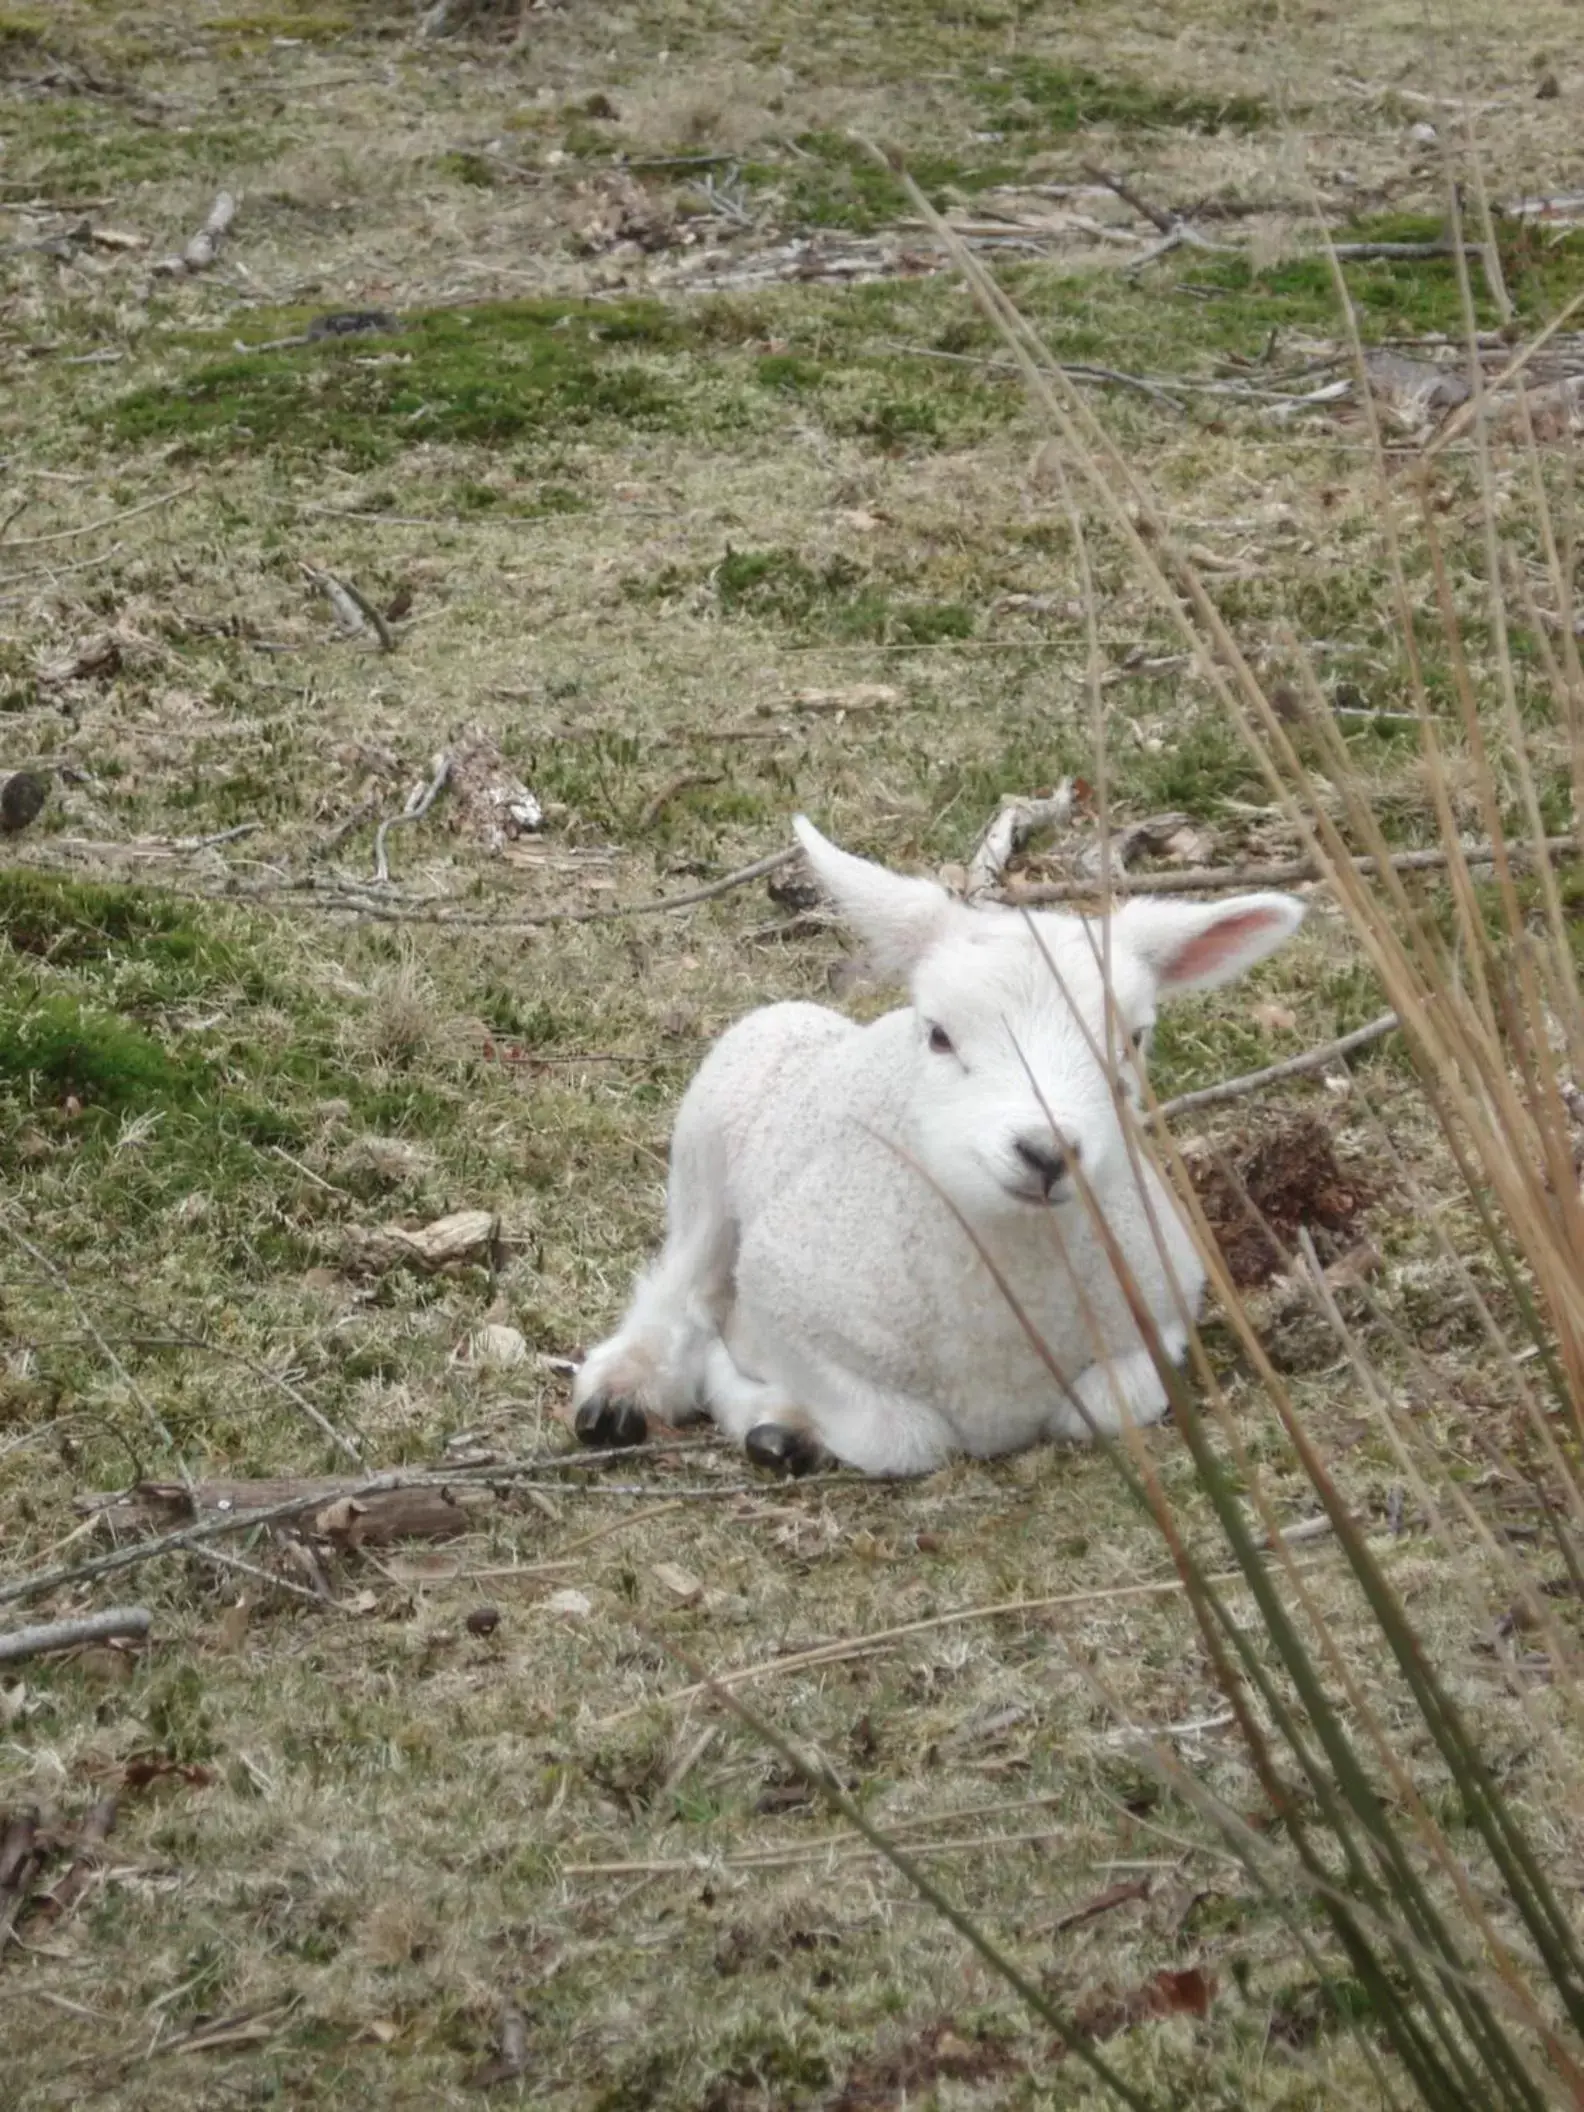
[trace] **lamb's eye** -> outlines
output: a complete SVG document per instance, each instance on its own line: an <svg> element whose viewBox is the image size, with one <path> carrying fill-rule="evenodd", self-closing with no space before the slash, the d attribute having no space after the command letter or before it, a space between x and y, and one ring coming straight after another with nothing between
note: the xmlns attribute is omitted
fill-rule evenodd
<svg viewBox="0 0 1584 2112"><path fill-rule="evenodd" d="M943 1054L954 1054L954 1045L950 1036L943 1027L931 1024L928 1034L928 1045L932 1052Z"/></svg>

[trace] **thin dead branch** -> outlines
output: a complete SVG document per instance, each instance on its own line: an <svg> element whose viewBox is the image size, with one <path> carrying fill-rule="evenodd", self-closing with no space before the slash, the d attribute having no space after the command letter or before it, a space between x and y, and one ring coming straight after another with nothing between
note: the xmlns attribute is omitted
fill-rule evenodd
<svg viewBox="0 0 1584 2112"><path fill-rule="evenodd" d="M419 821L425 817L450 778L452 767L451 751L442 751L434 758L430 780L413 787L401 812L382 821L376 833L374 882L385 886L390 880L386 846L389 831L396 826Z"/></svg>
<svg viewBox="0 0 1584 2112"><path fill-rule="evenodd" d="M334 1508L337 1515L323 1527L351 1535L381 1496L450 1491L449 1520L466 1507L461 1498L508 1489L563 1494L584 1490L605 1497L646 1499L666 1504L695 1499L718 1500L764 1494L760 1481L699 1485L613 1483L599 1479L595 1469L702 1449L698 1440L671 1439L628 1448L556 1451L527 1459L432 1470L393 1470L361 1479L229 1484L231 1495L243 1499L231 1510L218 1507L167 1533L117 1548L78 1564L64 1565L0 1582L0 1605L24 1602L54 1590L85 1583L175 1551L201 1546L211 1540ZM116 1496L84 1499L81 1508L111 1513L117 1503L129 1503L132 1522L148 1523L150 1514L135 1509L140 1502L192 1502L187 1490L152 1484ZM806 1476L799 1486L869 1486L848 1471ZM246 1500L262 1488L282 1490L280 1497L259 1505ZM196 1484L199 1498L206 1488L218 1498L226 1493L225 1484ZM363 1527L363 1541L377 1537Z"/></svg>
<svg viewBox="0 0 1584 2112"><path fill-rule="evenodd" d="M103 1612L25 1628L0 1634L0 1665L31 1657L92 1643L125 1638L141 1639L147 1636L152 1618L147 1609L133 1606L108 1609Z"/></svg>
<svg viewBox="0 0 1584 2112"><path fill-rule="evenodd" d="M1193 868L1175 872L1136 874L1114 872L1109 883L1113 894L1175 894L1276 886L1325 878L1318 861L1307 857L1284 861L1223 868ZM1003 899L1017 907L1092 898L1098 890L1094 881L1077 880L1016 885L1005 892ZM1387 862L1394 873L1445 869L1454 854L1443 848L1394 853ZM1500 856L1518 862L1532 847L1516 841L1499 852L1489 843L1465 847L1456 854L1465 865L1490 865ZM1543 838L1543 849L1548 856L1579 856L1581 849L1580 839L1572 834ZM1380 870L1381 860L1368 854L1351 858L1352 869L1365 875Z"/></svg>
<svg viewBox="0 0 1584 2112"><path fill-rule="evenodd" d="M98 532L169 504L195 489L196 480L190 480L167 492L104 516L92 522L38 536L7 541L3 547L7 556L17 551L51 545ZM11 581L0 582L9 585Z"/></svg>
<svg viewBox="0 0 1584 2112"><path fill-rule="evenodd" d="M322 592L329 602L338 627L346 638L359 635L369 628L373 629L383 650L394 651L398 639L385 615L357 585L305 560L300 560L300 568L305 578Z"/></svg>
<svg viewBox="0 0 1584 2112"><path fill-rule="evenodd" d="M1270 1084L1322 1068L1376 1042L1401 1025L1396 1011L1389 1011L1347 1035L1264 1068L1187 1093L1160 1105L1158 1119L1167 1120L1192 1110L1225 1103L1256 1093Z"/></svg>
<svg viewBox="0 0 1584 2112"><path fill-rule="evenodd" d="M203 224L191 238L182 252L154 261L149 269L157 276L178 277L199 273L211 267L217 259L221 247L237 215L240 201L236 194L223 190L217 195Z"/></svg>
<svg viewBox="0 0 1584 2112"><path fill-rule="evenodd" d="M1075 800L1071 780L1066 780L1049 796L1034 798L1006 795L970 859L964 893L970 903L986 900L1000 885L1005 869L1016 851L1040 829L1059 826L1070 818Z"/></svg>
<svg viewBox="0 0 1584 2112"><path fill-rule="evenodd" d="M1093 163L1085 162L1082 166L1092 180L1110 191L1164 235L1170 235L1184 224L1182 216L1153 205L1123 178Z"/></svg>
<svg viewBox="0 0 1584 2112"><path fill-rule="evenodd" d="M957 1610L723 1671L714 1676L631 1705L598 1721L593 1728L602 1732L655 1708L678 1706L713 1691L818 1668L881 1650L913 1636L953 1626L1127 1599L1172 1595L1184 1588L1180 1577L1167 1580L1044 1597L1015 1599ZM1217 1581L1231 1583L1242 1580L1231 1574Z"/></svg>

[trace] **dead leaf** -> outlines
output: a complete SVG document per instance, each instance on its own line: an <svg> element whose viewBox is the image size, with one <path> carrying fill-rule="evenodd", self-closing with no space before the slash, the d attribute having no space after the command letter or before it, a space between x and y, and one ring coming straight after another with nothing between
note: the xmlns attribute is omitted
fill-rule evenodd
<svg viewBox="0 0 1584 2112"><path fill-rule="evenodd" d="M170 1782L189 1787L211 1787L216 1779L215 1770L198 1763L184 1763L162 1754L135 1755L125 1762L120 1772L121 1785L129 1792L140 1791L157 1782Z"/></svg>
<svg viewBox="0 0 1584 2112"><path fill-rule="evenodd" d="M401 2035L401 2027L396 2021L389 2019L376 2019L367 2024L358 2036L360 2040L385 2045L393 2044Z"/></svg>
<svg viewBox="0 0 1584 2112"><path fill-rule="evenodd" d="M575 1588L565 1588L549 1594L543 1603L547 1611L573 1618L580 1619L589 1617L593 1610L591 1601L585 1593Z"/></svg>
<svg viewBox="0 0 1584 2112"><path fill-rule="evenodd" d="M1101 1992L1078 2004L1075 2019L1093 2039L1104 2039L1143 2021L1179 2014L1207 2016L1217 1987L1215 1976L1195 1967L1178 1970L1161 1969L1147 1981L1119 1996Z"/></svg>
<svg viewBox="0 0 1584 2112"><path fill-rule="evenodd" d="M1289 1008L1270 1001L1261 1001L1251 1006L1250 1015L1255 1024L1268 1033L1290 1033L1296 1030L1298 1023L1296 1014Z"/></svg>
<svg viewBox="0 0 1584 2112"><path fill-rule="evenodd" d="M498 2037L499 2055L474 2071L466 2080L466 2087L475 2090L488 2090L501 2083L519 2080L523 2076L528 2060L527 2030L524 2018L518 2010L508 2004L502 2008Z"/></svg>
<svg viewBox="0 0 1584 2112"><path fill-rule="evenodd" d="M371 1589L365 1588L357 1593L351 1598L342 1602L342 1610L356 1617L365 1617L375 1612L379 1604L378 1595Z"/></svg>
<svg viewBox="0 0 1584 2112"><path fill-rule="evenodd" d="M651 1574L657 1583L683 1606L695 1605L704 1598L705 1587L702 1581L684 1568L668 1561L653 1564Z"/></svg>

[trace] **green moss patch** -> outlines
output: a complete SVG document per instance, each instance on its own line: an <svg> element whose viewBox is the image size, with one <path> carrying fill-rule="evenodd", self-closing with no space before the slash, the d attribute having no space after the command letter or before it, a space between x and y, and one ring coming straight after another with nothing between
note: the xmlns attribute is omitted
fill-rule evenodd
<svg viewBox="0 0 1584 2112"><path fill-rule="evenodd" d="M523 301L409 316L396 336L337 338L206 362L182 379L133 390L100 414L103 431L125 443L186 441L196 453L273 452L302 456L334 455L357 466L376 466L423 440L489 444L607 424L661 426L677 422L678 395L665 379L641 365L641 353L673 343L677 328L655 303L606 308L580 304Z"/></svg>
<svg viewBox="0 0 1584 2112"><path fill-rule="evenodd" d="M1205 96L1158 90L1136 80L1101 75L1084 68L1061 65L1031 56L986 69L974 89L991 120L1006 133L1017 135L1021 144L1038 147L1100 125L1125 130L1183 129L1204 133L1256 131L1270 121L1269 107L1259 98L1245 95Z"/></svg>

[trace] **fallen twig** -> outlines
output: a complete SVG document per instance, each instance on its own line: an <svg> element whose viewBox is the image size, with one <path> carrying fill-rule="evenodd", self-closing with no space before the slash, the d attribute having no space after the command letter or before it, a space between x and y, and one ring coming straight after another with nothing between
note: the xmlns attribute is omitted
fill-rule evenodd
<svg viewBox="0 0 1584 2112"><path fill-rule="evenodd" d="M1071 817L1074 799L1071 781L1065 779L1051 796L1031 798L1006 795L970 859L964 893L970 903L986 899L999 886L1006 867L1016 850L1041 828L1060 825Z"/></svg>
<svg viewBox="0 0 1584 2112"><path fill-rule="evenodd" d="M1086 162L1081 165L1091 179L1110 191L1164 234L1169 234L1184 224L1181 216L1153 205L1121 177L1093 163Z"/></svg>
<svg viewBox="0 0 1584 2112"><path fill-rule="evenodd" d="M383 651L395 651L398 639L388 619L372 600L352 580L345 580L323 568L300 560L303 575L324 593L332 608L338 626L345 636L355 636L372 626Z"/></svg>
<svg viewBox="0 0 1584 2112"><path fill-rule="evenodd" d="M1276 886L1324 877L1317 861L1305 857L1291 860L1226 868L1193 868L1176 872L1137 874L1113 872L1109 886L1113 893L1173 894ZM1095 881L1074 880L1017 885L1005 892L1003 899L1017 907L1087 898L1098 892ZM1396 853L1389 857L1390 868L1395 872L1437 870L1449 865L1453 854L1443 847ZM1544 838L1542 847L1547 855L1580 855L1580 839L1572 834ZM1461 848L1458 855L1466 865L1494 864L1498 853L1489 843ZM1506 855L1519 864L1535 847L1519 838L1505 846ZM1356 872L1375 873L1380 863L1373 855L1358 855L1349 861Z"/></svg>
<svg viewBox="0 0 1584 2112"><path fill-rule="evenodd" d="M1395 1011L1387 1012L1347 1035L1264 1068L1187 1093L1159 1105L1158 1119L1167 1120L1190 1110L1225 1103L1259 1091L1269 1084L1321 1068L1377 1041L1401 1024Z"/></svg>
<svg viewBox="0 0 1584 2112"><path fill-rule="evenodd" d="M280 1501L217 1512L159 1536L121 1547L83 1561L0 1582L0 1605L23 1602L61 1588L95 1580L171 1552L200 1546L213 1539L280 1522L332 1504L362 1504L398 1492L542 1487L560 1494L580 1487L605 1496L652 1498L669 1504L691 1498L717 1499L764 1492L759 1482L677 1487L557 1479L537 1485L534 1476L577 1472L697 1449L697 1441L667 1440L640 1447L558 1451L524 1460L420 1471L393 1470L357 1480L286 1484L289 1491ZM800 1486L836 1482L868 1486L848 1473L806 1477Z"/></svg>
<svg viewBox="0 0 1584 2112"><path fill-rule="evenodd" d="M38 536L7 541L4 546L5 555L25 549L42 547L97 532L168 504L193 490L197 480L191 480L164 493L75 528L65 529ZM12 581L6 580L0 583L8 586Z"/></svg>
<svg viewBox="0 0 1584 2112"><path fill-rule="evenodd" d="M202 226L193 236L179 255L174 254L153 262L150 268L155 275L176 277L197 273L209 268L217 259L220 248L236 217L240 201L236 195L224 190L218 193Z"/></svg>
<svg viewBox="0 0 1584 2112"><path fill-rule="evenodd" d="M359 913L384 921L429 923L490 930L508 934L558 925L604 922L689 908L716 898L774 872L802 856L794 844L699 888L627 905L583 909L555 910L503 918L448 909L442 904L387 902L309 883L281 892L304 893L304 907Z"/></svg>
<svg viewBox="0 0 1584 2112"><path fill-rule="evenodd" d="M414 787L401 812L382 821L376 833L374 879L376 884L388 884L390 879L386 848L388 834L393 827L420 820L425 817L451 775L452 759L450 751L442 751L435 757L431 779Z"/></svg>
<svg viewBox="0 0 1584 2112"><path fill-rule="evenodd" d="M208 1547L195 1547L192 1551L197 1558L215 1567L250 1577L271 1589L302 1599L321 1611L334 1610L337 1602L327 1593L321 1593L231 1553Z"/></svg>
<svg viewBox="0 0 1584 2112"><path fill-rule="evenodd" d="M1192 384L1160 381L1125 371L1086 363L1061 363L1058 370L1070 379L1125 388L1145 395L1174 409L1180 408L1172 392L1174 388ZM887 341L885 348L904 356L929 359L973 366L984 370L1014 373L1019 371L1014 361L979 355L957 353L905 342Z"/></svg>
<svg viewBox="0 0 1584 2112"><path fill-rule="evenodd" d="M0 1665L47 1653L111 1639L146 1637L151 1625L151 1614L143 1607L119 1607L97 1613L34 1626L0 1634Z"/></svg>
<svg viewBox="0 0 1584 2112"><path fill-rule="evenodd" d="M673 1707L721 1687L728 1688L823 1666L877 1651L914 1635L961 1624L1122 1599L1171 1595L1184 1588L1179 1577L1162 1581L1035 1598L1021 1598L953 1611L735 1668L629 1706L597 1721L593 1728L604 1732L654 1707Z"/></svg>
<svg viewBox="0 0 1584 2112"><path fill-rule="evenodd" d="M1459 254L1460 249L1464 254L1478 256L1482 251L1482 245L1471 241L1459 244L1444 240L1422 240L1418 241L1368 241L1333 243L1330 252L1342 261L1397 260L1412 261Z"/></svg>

